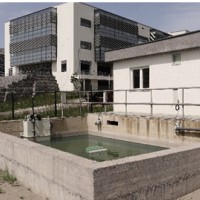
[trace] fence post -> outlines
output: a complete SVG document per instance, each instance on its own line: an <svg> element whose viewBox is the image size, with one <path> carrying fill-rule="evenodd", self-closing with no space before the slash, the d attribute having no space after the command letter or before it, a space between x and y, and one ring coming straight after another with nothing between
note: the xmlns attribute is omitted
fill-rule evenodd
<svg viewBox="0 0 200 200"><path fill-rule="evenodd" d="M182 90L182 119L184 120L185 113L184 110L184 87Z"/></svg>
<svg viewBox="0 0 200 200"><path fill-rule="evenodd" d="M15 118L14 113L14 93L12 91L11 95L12 107L12 119L14 119Z"/></svg>
<svg viewBox="0 0 200 200"><path fill-rule="evenodd" d="M54 97L54 116L57 116L57 92L55 90Z"/></svg>
<svg viewBox="0 0 200 200"><path fill-rule="evenodd" d="M88 105L87 103L88 114L90 111L90 103L89 105L90 97L90 93L88 92L86 93L87 97L87 99Z"/></svg>
<svg viewBox="0 0 200 200"><path fill-rule="evenodd" d="M81 93L80 88L78 92L79 98L79 111L80 117L82 114L82 108L81 97Z"/></svg>

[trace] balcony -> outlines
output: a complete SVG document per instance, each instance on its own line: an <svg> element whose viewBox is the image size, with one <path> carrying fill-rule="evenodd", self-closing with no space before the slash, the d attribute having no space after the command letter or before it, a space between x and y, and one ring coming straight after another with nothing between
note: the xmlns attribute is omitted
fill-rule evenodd
<svg viewBox="0 0 200 200"><path fill-rule="evenodd" d="M81 72L80 79L84 79L97 80L103 80L112 81L113 79L113 78L109 73L105 72L100 72L99 70L98 75L93 75L88 71L90 70L82 70Z"/></svg>

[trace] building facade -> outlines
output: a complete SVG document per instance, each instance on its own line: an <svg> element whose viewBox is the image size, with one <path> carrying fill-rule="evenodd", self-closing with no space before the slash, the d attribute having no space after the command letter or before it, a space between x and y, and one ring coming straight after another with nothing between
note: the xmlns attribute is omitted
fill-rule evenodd
<svg viewBox="0 0 200 200"><path fill-rule="evenodd" d="M127 90L126 97L124 92L115 92L114 97L114 102L124 103L125 102L132 103L132 105L128 105L127 111L131 112L151 114L151 113L158 114L163 114L175 116L200 116L200 106L194 106L191 104L199 104L200 96L200 81L199 77L200 71L200 31L169 38L154 42L114 51L106 52L106 61L113 62L114 86L114 90ZM125 112L125 105L114 105L114 111L119 112ZM182 104L187 104L183 108ZM152 108L151 103L155 104Z"/></svg>
<svg viewBox="0 0 200 200"><path fill-rule="evenodd" d="M105 51L131 46L138 44L155 40L169 36L168 34L125 18L82 3L67 3L42 10L10 21L5 24L5 75L11 75L28 73L35 74L40 74L51 73L56 77L60 90L73 90L74 88L70 80L73 73L78 73L79 77L82 81L82 89L86 90L109 89L113 89L113 83L112 62L105 64Z"/></svg>
<svg viewBox="0 0 200 200"><path fill-rule="evenodd" d="M4 76L4 49L2 48L0 48L0 76Z"/></svg>

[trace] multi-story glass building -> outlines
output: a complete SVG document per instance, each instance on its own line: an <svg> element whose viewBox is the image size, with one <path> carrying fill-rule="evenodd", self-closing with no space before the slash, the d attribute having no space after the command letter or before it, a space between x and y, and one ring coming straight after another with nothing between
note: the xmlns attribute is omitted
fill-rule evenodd
<svg viewBox="0 0 200 200"><path fill-rule="evenodd" d="M27 73L36 74L41 74L50 73L55 76L61 90L74 90L73 86L70 81L70 76L77 71L82 82L82 89L86 90L97 89L112 89L112 63L105 63L104 60L105 51L132 46L136 44L156 40L164 37L168 37L168 34L139 23L88 5L80 3L66 3L58 6L45 9L10 21L5 24L5 51L6 63L5 74L23 74Z"/></svg>
<svg viewBox="0 0 200 200"><path fill-rule="evenodd" d="M2 48L0 48L0 76L4 76L4 49Z"/></svg>

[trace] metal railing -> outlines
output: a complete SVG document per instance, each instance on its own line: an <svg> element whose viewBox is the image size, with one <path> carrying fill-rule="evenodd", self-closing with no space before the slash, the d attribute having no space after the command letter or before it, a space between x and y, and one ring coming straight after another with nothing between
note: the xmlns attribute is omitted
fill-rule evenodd
<svg viewBox="0 0 200 200"><path fill-rule="evenodd" d="M5 115L3 114L8 113L10 119L16 119L16 114L20 109L24 113L31 113L33 109L37 112L44 111L48 109L51 110L50 116L64 117L66 109L70 107L77 108L77 115L82 115L84 108L84 113L93 112L93 107L101 106L101 111L105 112L108 111L108 106L120 105L124 105L124 114L127 115L129 110L129 106L134 105L136 106L139 105L147 106L150 111L149 115L154 115L154 110L156 106L174 106L174 108L178 110L181 109L181 113L183 120L185 117L185 107L192 106L200 107L200 99L194 102L191 97L191 102L186 101L186 90L199 90L200 92L200 87L182 87L180 88L158 88L144 89L122 90L113 90L79 91L74 92L70 91L49 93L41 93L33 97L29 96L26 98L20 99L16 99L15 92L9 92L9 98L5 101L0 102L0 115ZM176 101L171 100L171 102L161 102L155 101L155 91L175 91L178 96ZM147 97L148 101L144 102L143 100L136 102L132 97L135 92L137 96L141 93L148 93ZM117 95L120 97L118 102L114 100ZM48 103L41 103L44 101L44 97L47 99ZM173 97L174 92L170 95ZM28 105L25 108L25 103ZM41 109L35 109L39 107ZM77 94L80 93L80 96Z"/></svg>

